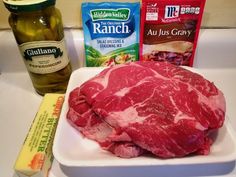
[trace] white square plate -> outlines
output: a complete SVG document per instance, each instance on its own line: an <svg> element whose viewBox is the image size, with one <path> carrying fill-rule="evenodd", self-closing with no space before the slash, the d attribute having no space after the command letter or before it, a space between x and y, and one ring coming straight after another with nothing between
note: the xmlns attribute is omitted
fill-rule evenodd
<svg viewBox="0 0 236 177"><path fill-rule="evenodd" d="M84 137L74 128L68 123L66 119L66 115L68 110L68 97L70 92L75 88L79 86L84 82L92 77L105 68L91 68L85 67L77 70L72 73L65 96L65 101L61 113L54 141L53 150L54 156L60 164L67 166L84 167L93 167L100 166L98 167L113 166L141 166L164 165L170 165L193 164L220 163L232 161L236 159L236 139L232 129L227 119L227 117L224 125L218 132L215 138L214 144L211 146L211 150L210 154L206 156L200 155L181 158L167 159L161 159L153 157L147 156L142 156L134 158L129 159L125 159L117 157L109 152L102 150L97 143ZM190 68L186 68L193 71L201 74L201 70Z"/></svg>

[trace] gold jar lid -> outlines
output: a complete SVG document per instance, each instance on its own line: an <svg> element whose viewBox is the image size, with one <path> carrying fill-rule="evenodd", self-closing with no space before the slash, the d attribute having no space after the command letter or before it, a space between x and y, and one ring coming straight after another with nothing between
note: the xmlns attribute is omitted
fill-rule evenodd
<svg viewBox="0 0 236 177"><path fill-rule="evenodd" d="M57 0L3 0L5 6L9 11L14 13L23 12L28 12L37 11L45 8L49 6L55 5L55 1Z"/></svg>

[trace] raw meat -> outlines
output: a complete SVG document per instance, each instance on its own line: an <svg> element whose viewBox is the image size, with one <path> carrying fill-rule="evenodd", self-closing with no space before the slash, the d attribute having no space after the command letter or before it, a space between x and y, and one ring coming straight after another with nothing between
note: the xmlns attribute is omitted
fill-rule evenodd
<svg viewBox="0 0 236 177"><path fill-rule="evenodd" d="M97 141L103 149L110 151L120 157L129 158L138 156L144 153L151 153L159 157L163 158L182 157L191 154L208 154L212 141L209 136L209 131L215 130L219 128L223 125L225 114L225 99L221 91L213 84L198 74L166 62L151 62L135 62L114 66L106 69L71 92L69 98L69 110L67 116L68 121L83 134L87 138Z"/></svg>

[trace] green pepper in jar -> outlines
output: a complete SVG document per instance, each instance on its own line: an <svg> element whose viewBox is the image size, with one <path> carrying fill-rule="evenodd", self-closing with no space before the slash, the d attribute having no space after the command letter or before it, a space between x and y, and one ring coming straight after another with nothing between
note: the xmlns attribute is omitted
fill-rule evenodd
<svg viewBox="0 0 236 177"><path fill-rule="evenodd" d="M40 0L36 2L35 0L28 0L27 3L24 1L4 0L4 3L11 13L9 19L9 23L11 27L15 37L32 81L34 87L37 92L42 95L46 93L53 93L51 92L63 93L66 91L67 85L72 71L70 63L67 55L64 38L64 33L62 21L60 12L55 6L55 0Z"/></svg>

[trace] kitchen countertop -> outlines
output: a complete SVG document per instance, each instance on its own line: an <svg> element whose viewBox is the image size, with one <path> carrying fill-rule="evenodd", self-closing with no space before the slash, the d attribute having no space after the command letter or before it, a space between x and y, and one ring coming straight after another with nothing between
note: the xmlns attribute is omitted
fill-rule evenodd
<svg viewBox="0 0 236 177"><path fill-rule="evenodd" d="M25 68L22 60L20 56L13 36L11 31L0 31L0 38L5 39L0 41L0 129L0 136L1 140L0 151L0 176L5 177L10 177L15 176L13 168L17 155L42 100L42 96L40 96L34 91L28 74ZM227 115L232 126L236 131L236 93L236 29L206 29L201 31L195 59L194 66L210 80L214 82L223 92L226 98L227 108ZM124 177L158 176L172 177L207 176L220 176L231 177L236 176L236 161L203 165L172 165L170 171L170 166L146 167L135 167L123 168L119 167L105 168L75 168L62 166L55 159L52 168L48 177L99 177L104 176L117 177L115 176ZM74 70L84 66L84 57L82 31L78 30L66 30L66 38L69 55Z"/></svg>

